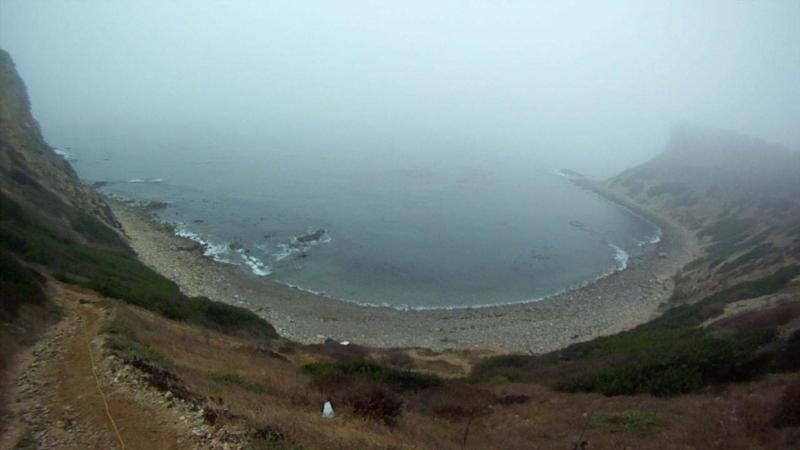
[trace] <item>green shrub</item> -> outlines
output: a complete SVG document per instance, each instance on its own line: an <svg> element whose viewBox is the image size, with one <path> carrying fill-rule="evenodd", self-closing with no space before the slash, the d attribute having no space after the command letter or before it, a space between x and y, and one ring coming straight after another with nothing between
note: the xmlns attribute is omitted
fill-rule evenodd
<svg viewBox="0 0 800 450"><path fill-rule="evenodd" d="M530 356L520 355L502 355L483 359L474 366L468 378L469 382L489 382L493 383L502 382L514 382L521 381L526 373L535 368L539 361L539 358Z"/></svg>
<svg viewBox="0 0 800 450"><path fill-rule="evenodd" d="M651 196L660 196L665 194L674 195L679 195L685 193L689 189L687 185L683 183L675 182L669 182L667 183L663 183L652 187L648 189L647 194Z"/></svg>
<svg viewBox="0 0 800 450"><path fill-rule="evenodd" d="M653 412L634 410L628 410L621 413L607 414L600 414L593 416L591 422L593 426L607 429L613 432L625 432L640 435L645 435L649 434L656 428L664 423L663 419L657 414Z"/></svg>
<svg viewBox="0 0 800 450"><path fill-rule="evenodd" d="M47 300L43 287L46 281L41 275L26 267L10 252L0 246L0 300L0 320L10 320L16 317L18 310L24 304L42 304Z"/></svg>
<svg viewBox="0 0 800 450"><path fill-rule="evenodd" d="M355 414L377 421L381 421L388 426L394 426L402 412L403 406L402 400L393 392L379 385L373 385L366 389L356 389L348 392L345 399L345 403L351 406Z"/></svg>
<svg viewBox="0 0 800 450"><path fill-rule="evenodd" d="M720 274L730 272L747 264L774 253L779 250L770 241L756 246L733 260L722 265L719 269Z"/></svg>
<svg viewBox="0 0 800 450"><path fill-rule="evenodd" d="M800 426L800 380L796 380L786 388L782 396L780 404L773 418L773 424L777 427L793 427Z"/></svg>
<svg viewBox="0 0 800 450"><path fill-rule="evenodd" d="M700 237L710 236L715 242L724 242L736 240L741 236L749 232L756 220L749 218L740 218L733 216L721 217L714 225L701 230L699 234Z"/></svg>
<svg viewBox="0 0 800 450"><path fill-rule="evenodd" d="M602 393L606 395L629 395L647 393L657 396L668 396L681 394L695 390L703 386L751 379L766 372L772 355L759 350L775 338L775 330L764 330L723 338L710 336L701 330L692 330L677 340L666 340L651 348L630 355L629 360L571 378L557 385L559 389L571 392L581 391Z"/></svg>
<svg viewBox="0 0 800 450"><path fill-rule="evenodd" d="M107 322L101 329L101 333L109 334L104 345L111 353L129 363L137 361L146 363L157 367L167 372L174 372L174 364L166 357L139 341L134 332L123 323L117 320Z"/></svg>
<svg viewBox="0 0 800 450"><path fill-rule="evenodd" d="M177 285L140 262L114 231L98 220L86 215L76 222L76 227L89 235L90 241L103 242L103 246L87 245L74 242L44 227L40 226L17 205L7 198L0 198L4 220L0 221L0 248L4 247L28 261L47 266L57 275L58 279L91 289L105 296L122 300L130 304L154 311L170 319L193 323L226 333L247 335L267 339L276 338L277 334L272 326L253 312L243 308L202 298L189 298L181 293Z"/></svg>
<svg viewBox="0 0 800 450"><path fill-rule="evenodd" d="M208 378L217 383L227 385L236 386L242 389L258 394L263 394L267 392L267 388L262 384L250 382L234 374L210 374Z"/></svg>
<svg viewBox="0 0 800 450"><path fill-rule="evenodd" d="M756 280L739 283L707 297L693 304L674 307L658 318L640 327L646 329L694 327L701 324L707 319L701 312L713 305L726 305L737 301L775 293L782 289L796 276L800 273L800 265L793 265L784 267L769 275Z"/></svg>
<svg viewBox="0 0 800 450"><path fill-rule="evenodd" d="M774 369L779 372L783 372L796 371L800 370L800 330L795 330L781 345L774 362Z"/></svg>
<svg viewBox="0 0 800 450"><path fill-rule="evenodd" d="M645 393L661 396L675 395L695 390L704 386L751 379L772 370L784 370L795 365L791 363L800 346L791 340L781 346L775 345L776 333L774 327L750 329L706 329L698 328L706 319L711 310L722 310L726 304L779 291L800 272L800 266L795 265L783 268L766 277L732 286L695 304L676 307L654 320L629 331L572 345L560 351L540 356L506 355L486 359L475 365L469 377L470 381L485 382L525 380L551 380L556 388L572 392L579 391L601 392L607 395L625 395Z"/></svg>
<svg viewBox="0 0 800 450"><path fill-rule="evenodd" d="M118 233L96 218L80 211L72 222L73 228L84 236L91 242L113 246L119 248L125 248L126 245Z"/></svg>
<svg viewBox="0 0 800 450"><path fill-rule="evenodd" d="M247 450L302 450L306 449L302 445L294 443L288 440L285 432L278 428L272 425L263 425L256 428L250 432L250 436L251 440L248 445L244 447Z"/></svg>
<svg viewBox="0 0 800 450"><path fill-rule="evenodd" d="M397 392L416 391L437 387L442 384L442 379L434 375L422 374L408 370L401 370L393 369L364 360L349 360L331 363L321 362L308 364L303 367L304 372L315 377L337 375L341 375L365 379L385 386Z"/></svg>

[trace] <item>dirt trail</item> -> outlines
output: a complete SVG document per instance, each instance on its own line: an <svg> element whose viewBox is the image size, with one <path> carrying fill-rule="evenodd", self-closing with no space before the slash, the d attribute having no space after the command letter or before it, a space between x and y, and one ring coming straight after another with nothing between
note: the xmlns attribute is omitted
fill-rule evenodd
<svg viewBox="0 0 800 450"><path fill-rule="evenodd" d="M98 333L103 312L102 298L95 294L52 282L51 287L52 298L63 308L64 318L50 329L32 348L20 355L12 371L16 381L15 394L11 407L13 419L6 433L0 437L0 449L25 448L48 449L121 449L122 445L110 421L92 369L92 357L98 366L102 355ZM98 376L110 411L126 449L180 449L193 447L188 437L189 430L181 424L176 412L142 403L126 386L115 382L109 374L98 368Z"/></svg>

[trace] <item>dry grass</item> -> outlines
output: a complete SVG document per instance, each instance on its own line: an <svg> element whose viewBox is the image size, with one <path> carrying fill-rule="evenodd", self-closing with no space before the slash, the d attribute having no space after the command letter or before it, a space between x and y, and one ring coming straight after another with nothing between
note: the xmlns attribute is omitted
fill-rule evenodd
<svg viewBox="0 0 800 450"><path fill-rule="evenodd" d="M321 419L321 407L327 396L312 388L311 379L298 368L312 361L336 359L327 352L281 341L272 342L268 349L244 338L238 338L163 319L147 311L119 305L118 319L134 330L139 340L172 360L179 377L192 392L205 397L222 400L233 416L225 420L237 420L254 429L268 430L261 434L278 433L287 441L309 449L398 449L413 448L460 449L569 449L578 440L586 441L591 449L635 448L640 449L698 448L709 449L791 448L799 435L797 427L775 428L772 421L786 387L798 374L774 375L760 381L733 385L721 390L664 399L644 395L608 398L595 394L572 394L556 392L547 387L532 383L472 384L454 381L437 390L401 394L405 408L393 426L361 417L344 405L334 403L336 419ZM469 366L469 355L460 360L452 354L436 354L428 351L396 349L374 357L405 366L435 368L431 361L443 361L444 375L464 372L452 368ZM613 425L616 421L633 426L599 426L605 420ZM631 412L646 412L646 416L630 418Z"/></svg>

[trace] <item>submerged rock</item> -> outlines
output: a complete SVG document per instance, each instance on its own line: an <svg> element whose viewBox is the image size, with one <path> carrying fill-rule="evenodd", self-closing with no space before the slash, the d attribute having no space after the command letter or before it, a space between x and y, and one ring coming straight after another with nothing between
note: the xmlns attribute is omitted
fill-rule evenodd
<svg viewBox="0 0 800 450"><path fill-rule="evenodd" d="M151 211L164 209L168 207L170 205L166 202L162 201L152 201L145 203L141 206L145 209Z"/></svg>
<svg viewBox="0 0 800 450"><path fill-rule="evenodd" d="M319 229L313 232L300 235L296 239L298 243L307 243L311 242L316 241L323 237L326 232L326 229Z"/></svg>

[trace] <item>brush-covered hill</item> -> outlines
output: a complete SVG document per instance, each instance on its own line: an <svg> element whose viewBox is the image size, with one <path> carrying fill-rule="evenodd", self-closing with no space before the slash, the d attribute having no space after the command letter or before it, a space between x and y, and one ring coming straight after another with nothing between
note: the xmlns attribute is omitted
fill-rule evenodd
<svg viewBox="0 0 800 450"><path fill-rule="evenodd" d="M624 172L605 183L608 188L631 199L640 205L664 212L698 234L706 244L704 257L687 266L678 277L676 301L691 302L735 284L760 278L780 270L795 271L800 259L800 154L762 141L733 133L684 125L674 129L663 153L647 163Z"/></svg>
<svg viewBox="0 0 800 450"><path fill-rule="evenodd" d="M33 214L37 220L71 238L88 243L91 238L80 230L90 220L86 216L101 220L108 226L119 228L109 208L93 190L81 184L68 162L54 152L44 140L37 122L31 115L29 102L23 82L20 78L8 53L0 49L0 188L6 198Z"/></svg>

